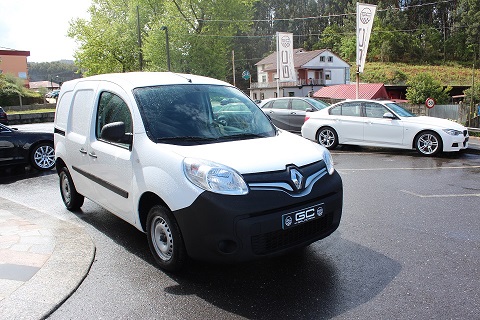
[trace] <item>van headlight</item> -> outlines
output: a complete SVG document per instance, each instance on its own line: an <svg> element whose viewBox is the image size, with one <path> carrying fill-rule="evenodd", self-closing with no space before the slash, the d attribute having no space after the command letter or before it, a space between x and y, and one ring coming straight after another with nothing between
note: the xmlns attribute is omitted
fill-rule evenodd
<svg viewBox="0 0 480 320"><path fill-rule="evenodd" d="M248 193L248 189L247 185L240 174L231 168L217 163L206 160L189 158L185 158L183 162L184 173L188 180L197 186L207 191L210 191L216 193L228 195L244 195Z"/></svg>
<svg viewBox="0 0 480 320"><path fill-rule="evenodd" d="M325 163L329 175L332 175L334 172L334 166L333 159L330 152L326 149L325 149L323 153L323 160Z"/></svg>

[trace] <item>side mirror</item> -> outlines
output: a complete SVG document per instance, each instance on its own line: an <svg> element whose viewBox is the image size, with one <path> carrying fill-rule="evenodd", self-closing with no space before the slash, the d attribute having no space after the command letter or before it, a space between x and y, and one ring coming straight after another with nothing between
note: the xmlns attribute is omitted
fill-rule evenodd
<svg viewBox="0 0 480 320"><path fill-rule="evenodd" d="M307 112L313 112L314 110L312 109L314 108L308 107L304 110Z"/></svg>
<svg viewBox="0 0 480 320"><path fill-rule="evenodd" d="M396 119L396 115L395 117L392 113L388 112L386 113L384 113L383 118L394 119Z"/></svg>
<svg viewBox="0 0 480 320"><path fill-rule="evenodd" d="M125 124L122 122L114 122L106 125L102 128L101 133L101 138L107 141L117 143L121 143L132 144L133 139L132 135L125 134Z"/></svg>

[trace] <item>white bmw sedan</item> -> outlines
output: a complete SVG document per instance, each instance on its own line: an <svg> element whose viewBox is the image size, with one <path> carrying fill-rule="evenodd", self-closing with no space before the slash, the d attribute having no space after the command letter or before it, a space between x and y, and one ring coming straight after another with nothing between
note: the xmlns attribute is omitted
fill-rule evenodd
<svg viewBox="0 0 480 320"><path fill-rule="evenodd" d="M452 152L468 148L469 137L467 128L450 120L424 116L416 116L395 103L390 101L356 100L348 100L334 104L327 108L313 113L307 113L304 124L301 130L302 136L308 139L316 141L329 149L333 149L339 144L382 147L406 149L415 149L424 156L432 156L442 152Z"/></svg>

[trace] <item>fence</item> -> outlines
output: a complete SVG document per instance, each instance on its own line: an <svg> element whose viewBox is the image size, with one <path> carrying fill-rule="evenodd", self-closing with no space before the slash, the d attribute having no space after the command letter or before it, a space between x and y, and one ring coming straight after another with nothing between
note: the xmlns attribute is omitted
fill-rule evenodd
<svg viewBox="0 0 480 320"><path fill-rule="evenodd" d="M442 105L436 105L430 109L423 105L402 104L402 106L413 113L417 115L424 115L441 118L453 120L457 122L462 124L466 124L468 119L469 111L469 106L464 104ZM478 113L467 125L471 127L479 127L479 118Z"/></svg>

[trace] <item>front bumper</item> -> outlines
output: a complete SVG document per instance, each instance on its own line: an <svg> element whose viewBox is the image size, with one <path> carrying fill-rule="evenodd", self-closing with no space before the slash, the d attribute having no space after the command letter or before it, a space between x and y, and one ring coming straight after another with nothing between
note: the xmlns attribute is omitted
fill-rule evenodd
<svg viewBox="0 0 480 320"><path fill-rule="evenodd" d="M468 133L464 133L464 135L453 136L449 135L445 135L442 137L443 141L443 151L446 152L451 152L463 150L468 148L468 145L469 137Z"/></svg>
<svg viewBox="0 0 480 320"><path fill-rule="evenodd" d="M315 241L326 237L336 230L340 222L343 203L343 188L341 179L336 171L332 176L327 174L315 182L309 193L305 195L293 197L289 193L276 190L250 190L249 194L242 196L227 196L206 192L202 193L191 206L174 212L183 237L188 255L197 260L221 262L238 262L279 255L293 249L308 245ZM283 229L282 215L315 206L323 203L323 214L320 218L305 222L291 228Z"/></svg>

